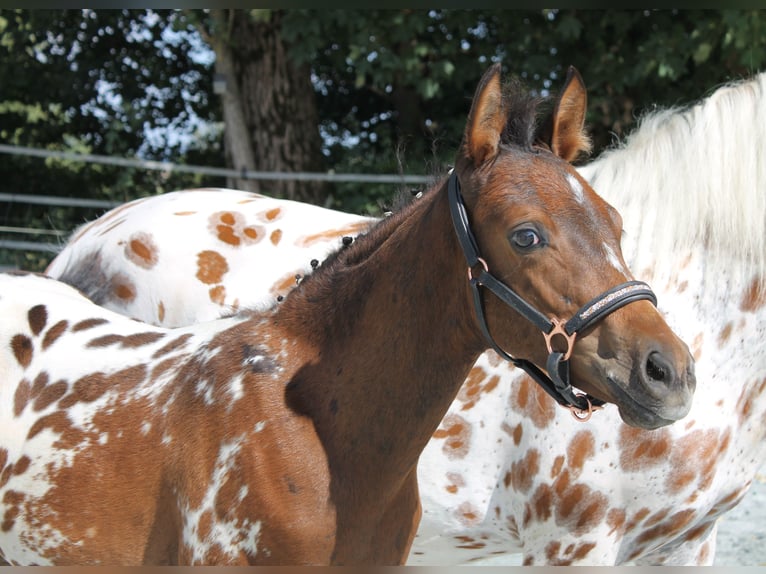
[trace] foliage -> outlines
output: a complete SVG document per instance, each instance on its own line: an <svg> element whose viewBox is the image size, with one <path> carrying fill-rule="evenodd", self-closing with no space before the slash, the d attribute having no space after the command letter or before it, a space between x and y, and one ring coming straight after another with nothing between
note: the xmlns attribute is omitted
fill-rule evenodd
<svg viewBox="0 0 766 574"><path fill-rule="evenodd" d="M319 109L325 163L337 172L394 173L441 172L453 159L475 83L490 62L502 61L507 72L520 75L531 88L543 94L557 91L570 63L580 70L589 88L589 123L597 151L625 134L643 112L652 107L685 104L705 95L723 82L748 76L766 68L766 20L761 10L320 10L287 10L280 19L282 35L295 62L310 64ZM222 166L219 101L212 91L212 60L194 25L206 20L206 11L88 10L0 10L0 142L19 145ZM0 192L90 197L120 201L182 187L222 184L221 180L56 161L0 155ZM391 185L335 184L332 207L361 212L375 212L392 194ZM67 230L93 215L61 208L23 212L12 204L2 204L6 219L21 217L31 225ZM271 20L272 10L236 12L235 16Z"/></svg>
<svg viewBox="0 0 766 574"><path fill-rule="evenodd" d="M126 157L141 156L152 159L174 159L183 154L196 162L220 164L218 141L192 140L192 150L181 151L182 142L161 137L176 130L194 135L196 117L207 123L216 119L210 100L211 89L207 63L195 61L189 50L191 28L184 25L182 14L101 10L1 10L0 19L0 141L7 144ZM83 197L122 201L167 190L169 186L185 187L196 184L197 178L67 161L0 155L0 192ZM5 203L0 224L66 230L98 214L67 208ZM39 268L47 257L40 255L2 253L1 264ZM160 137L148 139L146 133L157 133ZM168 25L177 31L169 35Z"/></svg>
<svg viewBox="0 0 766 574"><path fill-rule="evenodd" d="M313 63L325 129L334 142L330 152L341 162L349 154L340 148L352 135L378 152L395 149L402 138L410 147L420 145L413 163L416 169L435 146L452 154L460 135L467 105L478 77L491 61L502 61L506 70L523 78L530 87L543 93L557 90L570 64L578 68L586 80L591 100L589 117L598 149L611 141L611 134L621 135L634 123L636 114L651 106L685 103L703 95L722 82L745 77L765 68L766 48L761 41L766 25L763 11L665 10L367 10L359 11L293 11L285 22L284 34L295 42L294 57ZM408 122L414 115L420 124Z"/></svg>
<svg viewBox="0 0 766 574"><path fill-rule="evenodd" d="M461 135L468 104L478 77L491 62L502 61L507 72L521 76L530 88L546 94L557 91L569 65L579 68L589 88L589 127L594 140L594 153L626 134L641 114L655 106L682 105L704 95L721 83L754 74L766 65L762 39L766 22L763 11L661 10L374 10L345 11L307 10L290 12L284 22L283 35L293 43L292 57L312 64L329 161L339 171L392 171L401 169L406 172L437 171L450 164ZM367 208L391 192L382 186L338 188L340 207Z"/></svg>

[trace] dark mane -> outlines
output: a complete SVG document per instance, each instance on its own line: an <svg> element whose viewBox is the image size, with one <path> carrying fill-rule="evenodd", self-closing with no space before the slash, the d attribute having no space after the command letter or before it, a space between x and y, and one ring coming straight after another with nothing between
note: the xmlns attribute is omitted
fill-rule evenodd
<svg viewBox="0 0 766 574"><path fill-rule="evenodd" d="M367 231L360 234L348 245L344 244L331 254L309 275L304 278L297 287L286 295L282 305L287 303L293 298L320 299L330 296L343 311L344 316L351 318L356 316L355 307L363 304L363 300L354 293L346 293L346 279L348 273L356 273L356 266L370 257L386 240L422 203L422 199L438 190L444 182L443 178L421 194L416 196L407 192L412 199L398 211L389 214L370 226Z"/></svg>
<svg viewBox="0 0 766 574"><path fill-rule="evenodd" d="M366 259L391 233L400 223L406 219L418 203L417 199L426 194L431 193L440 186L441 181L435 183L419 196L414 195L408 191L403 191L398 194L396 201L397 205L395 211L388 212L382 219L375 223L365 232L359 235L350 246L343 246L328 256L320 268L330 267L336 265L352 266Z"/></svg>

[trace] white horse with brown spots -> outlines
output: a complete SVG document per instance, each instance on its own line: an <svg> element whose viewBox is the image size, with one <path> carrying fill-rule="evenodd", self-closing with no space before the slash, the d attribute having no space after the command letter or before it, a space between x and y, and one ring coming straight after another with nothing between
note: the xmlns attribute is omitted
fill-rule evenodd
<svg viewBox="0 0 766 574"><path fill-rule="evenodd" d="M581 409L597 399L615 401L626 421L643 428L657 428L682 418L689 410L694 387L693 362L686 346L663 321L648 285L632 280L621 259L619 217L568 164L588 145L582 128L587 94L581 79L573 69L542 130L536 125L536 100L514 83L502 90L499 64L482 76L469 114L454 173L395 216L373 225L363 238L335 254L274 307L174 329L147 325L97 306L68 285L44 276L0 274L0 556L12 564L401 564L408 555L421 514L416 473L418 459L477 358L490 344L518 355L518 363ZM210 302L223 298L221 256L199 252L196 278L206 285ZM162 267L162 255L143 235L125 244L132 265ZM237 216L220 216L215 235L230 244L239 232ZM108 285L124 300L130 288L119 282ZM257 239L259 231L247 224L239 237ZM570 381L591 395L590 399L574 395ZM539 366L557 365L547 380Z"/></svg>
<svg viewBox="0 0 766 574"><path fill-rule="evenodd" d="M528 564L711 564L714 560L717 519L741 500L766 457L766 287L766 157L762 143L766 140L766 73L751 80L722 88L690 108L659 111L646 117L625 144L579 170L624 214L623 248L629 262L659 290L660 307L676 330L692 343L699 382L690 417L680 423L647 433L621 424L615 408L607 407L583 426L560 408L527 377L488 351L479 359L420 459L419 476L424 513L409 564L457 564L522 551ZM230 190L173 193L137 201L92 223L74 237L47 271L79 286L103 304L145 321L174 325L207 319L240 305L271 301L311 270L310 260L321 259L319 237L332 249L368 219ZM219 284L227 290L224 302L214 298L210 283L200 277L199 254L215 250L226 262ZM260 228L261 241L233 243L224 238L242 233L226 229L233 220ZM157 264L150 268L136 263L133 243L150 246ZM130 298L120 297L120 284L130 284ZM318 251L302 248L309 241Z"/></svg>
<svg viewBox="0 0 766 574"><path fill-rule="evenodd" d="M177 327L214 319L255 303L269 305L288 293L312 267L343 246L343 237L347 242L374 223L375 219L236 190L203 189L192 192L176 192L134 201L116 208L91 223L81 227L49 267L47 274L65 280L73 272L78 274L77 287L99 304L133 318L165 327ZM165 255L165 233L188 247L171 257ZM264 267L250 265L253 255L264 257ZM173 225L168 228L154 228L151 218L159 225ZM81 258L83 252L91 253L91 258ZM292 225L280 225L286 217Z"/></svg>

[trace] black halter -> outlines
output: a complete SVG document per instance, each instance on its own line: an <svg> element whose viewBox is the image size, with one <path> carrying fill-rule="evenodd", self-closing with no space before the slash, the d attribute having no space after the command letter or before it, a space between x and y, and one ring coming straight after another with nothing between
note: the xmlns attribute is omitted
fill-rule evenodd
<svg viewBox="0 0 766 574"><path fill-rule="evenodd" d="M454 226L468 264L468 274L479 324L485 337L491 346L499 355L525 371L560 404L570 408L574 414L590 413L593 407L603 405L604 401L591 396L575 392L569 381L569 360L577 334L618 309L634 301L648 300L657 305L656 296L647 284L639 281L630 281L613 287L585 304L566 323L555 318L549 319L490 273L487 264L479 255L478 246L470 227L457 176L453 172L448 181L449 204ZM479 286L485 287L542 331L549 354L546 365L547 374L529 360L512 357L499 346L489 332L485 316ZM567 341L567 349L562 352L552 350L552 337L561 335Z"/></svg>

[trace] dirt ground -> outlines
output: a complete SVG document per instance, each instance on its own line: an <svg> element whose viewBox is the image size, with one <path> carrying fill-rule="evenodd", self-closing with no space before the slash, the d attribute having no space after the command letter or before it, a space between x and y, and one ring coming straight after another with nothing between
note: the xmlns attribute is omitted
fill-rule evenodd
<svg viewBox="0 0 766 574"><path fill-rule="evenodd" d="M758 474L749 492L740 504L722 518L719 523L716 554L714 566L766 566L766 464ZM521 562L521 554L485 560L477 563L486 566L519 566Z"/></svg>
<svg viewBox="0 0 766 574"><path fill-rule="evenodd" d="M734 509L723 517L719 523L716 557L714 564L724 566L766 566L766 465L761 470L744 500Z"/></svg>

